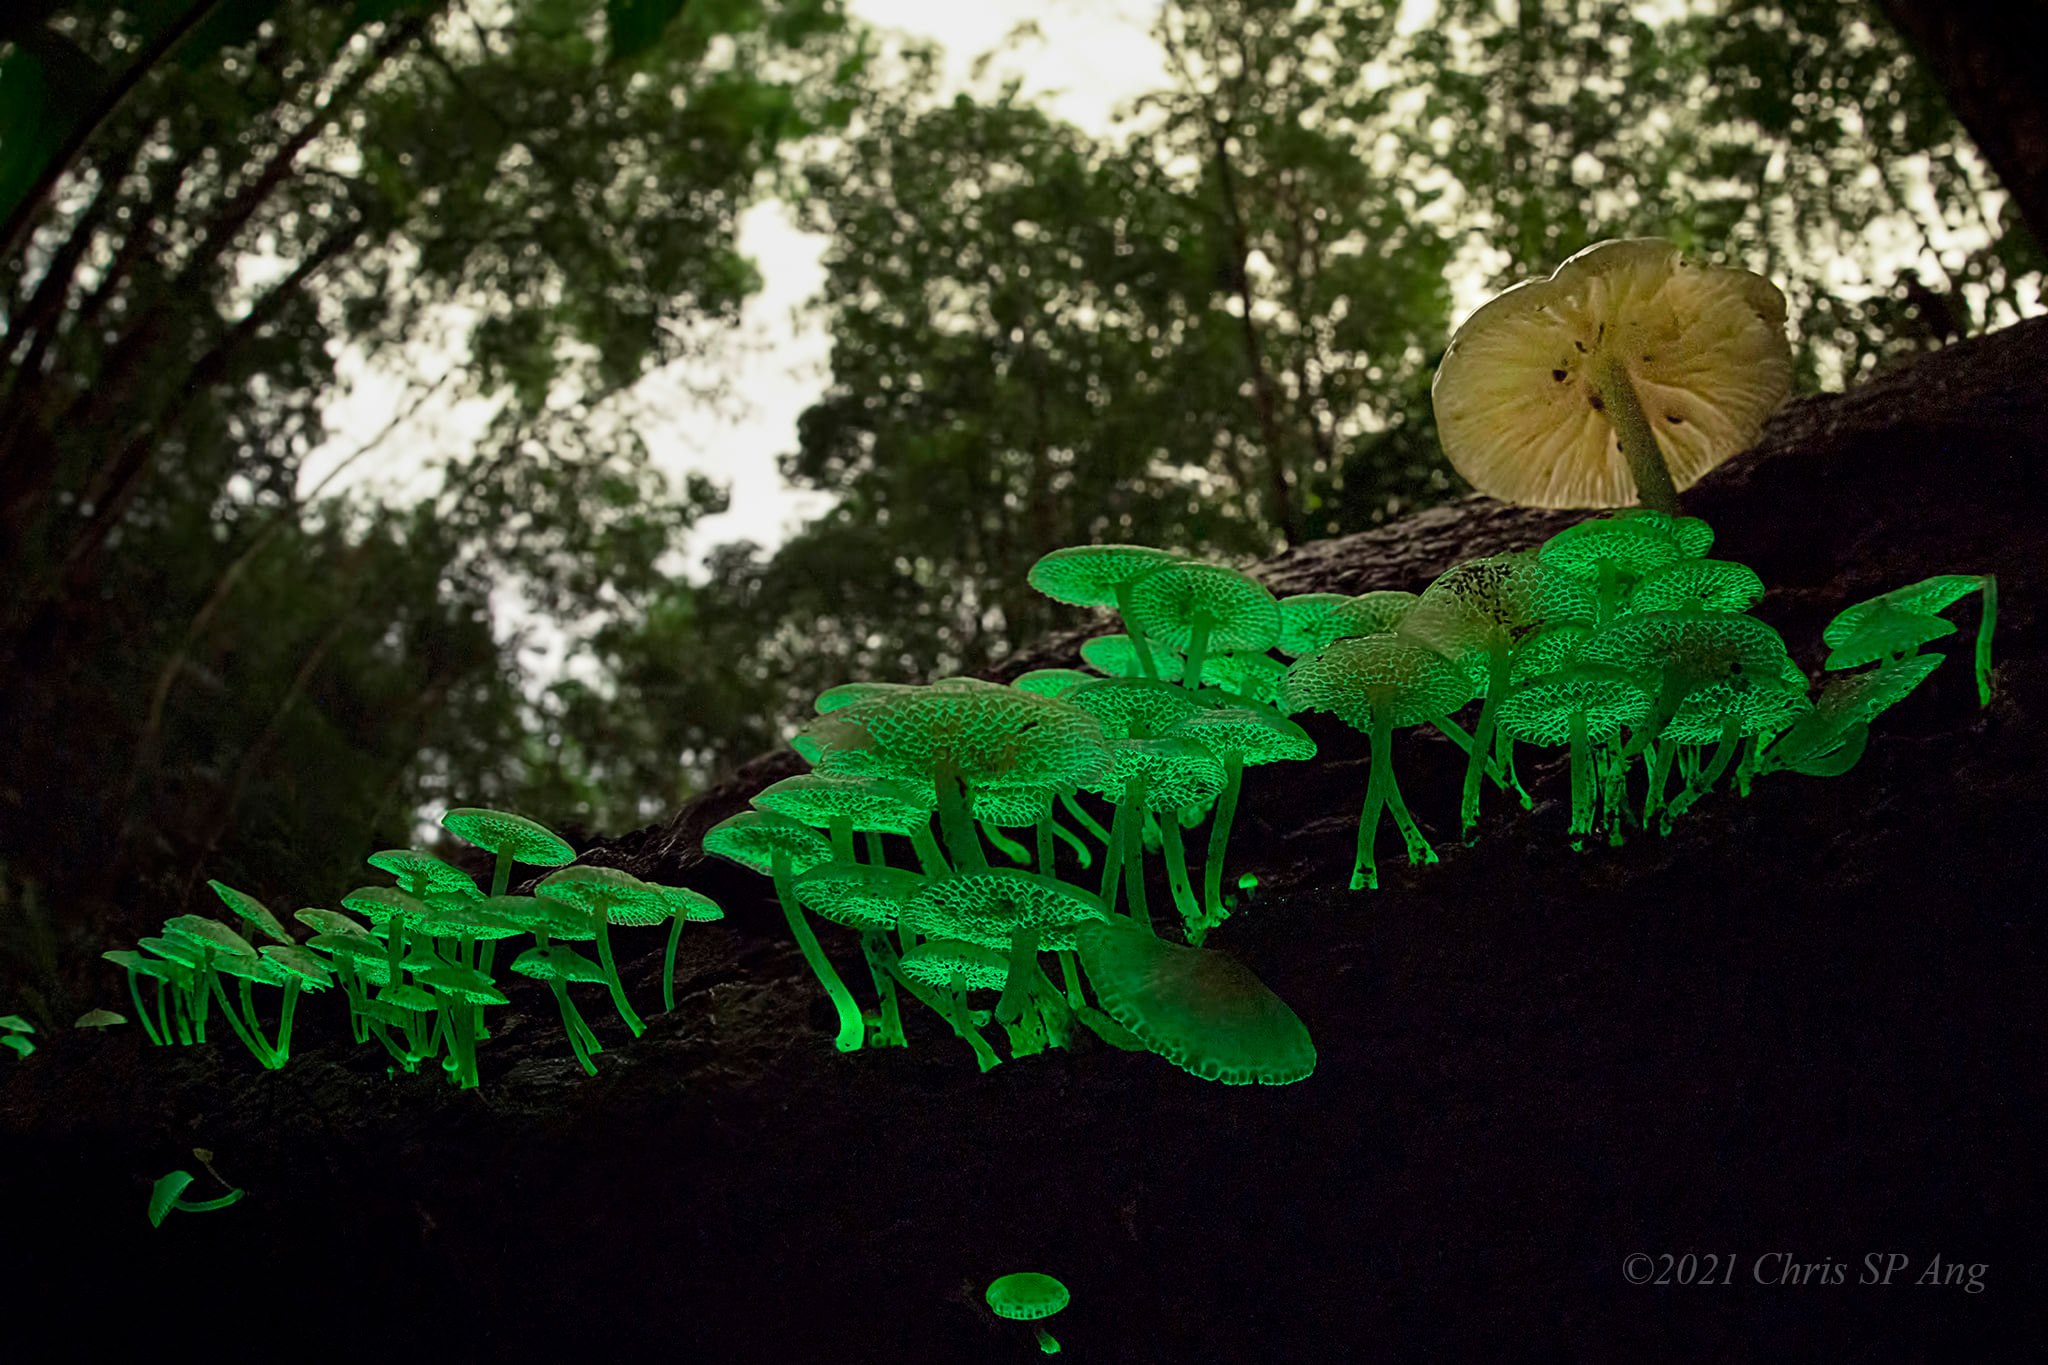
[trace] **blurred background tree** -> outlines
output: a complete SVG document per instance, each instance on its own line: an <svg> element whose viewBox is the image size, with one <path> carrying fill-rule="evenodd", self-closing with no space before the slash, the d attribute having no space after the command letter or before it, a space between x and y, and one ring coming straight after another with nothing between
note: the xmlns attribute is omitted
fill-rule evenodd
<svg viewBox="0 0 2048 1365"><path fill-rule="evenodd" d="M1166 77L1107 130L1082 131L995 73L950 86L934 50L880 40L827 0L25 0L0 27L0 951L8 1004L61 1015L97 947L177 912L212 875L288 905L334 898L370 849L412 841L418 813L448 802L514 805L559 825L619 831L648 821L781 735L819 689L852 677L919 679L980 666L1065 618L1022 584L1038 554L1088 540L1137 540L1242 559L1366 526L1462 492L1437 455L1427 387L1450 330L1483 296L1604 236L1654 234L1771 275L1787 290L1804 384L1837 387L1898 356L2040 310L2038 94L1984 55L2010 49L2011 10L1831 0L1165 0L1153 28ZM826 508L779 545L719 544L693 566L681 546L726 491L656 467L641 378L715 349L762 277L738 241L741 214L773 197L823 238L829 373L781 465ZM410 377L396 423L349 458L408 476L382 498L301 477L328 431L346 355ZM429 399L481 413L475 436L420 451L400 428ZM1950 109L1977 125L2004 109L2017 133L1975 147ZM551 642L567 673L530 673L531 646Z"/></svg>

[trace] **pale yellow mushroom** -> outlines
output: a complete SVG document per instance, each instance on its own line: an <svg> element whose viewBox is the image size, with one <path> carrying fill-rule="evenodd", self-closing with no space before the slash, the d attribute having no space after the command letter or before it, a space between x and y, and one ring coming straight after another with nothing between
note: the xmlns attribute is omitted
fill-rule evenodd
<svg viewBox="0 0 2048 1365"><path fill-rule="evenodd" d="M1483 306L1457 330L1435 377L1432 394L1441 444L1451 464L1478 490L1508 502L1555 509L1643 505L1675 513L1678 493L1752 442L1791 389L1791 358L1785 332L1785 298L1767 279L1745 270L1697 265L1683 259L1676 244L1660 239L1628 239L1596 243L1566 260L1549 280L1518 283Z"/></svg>

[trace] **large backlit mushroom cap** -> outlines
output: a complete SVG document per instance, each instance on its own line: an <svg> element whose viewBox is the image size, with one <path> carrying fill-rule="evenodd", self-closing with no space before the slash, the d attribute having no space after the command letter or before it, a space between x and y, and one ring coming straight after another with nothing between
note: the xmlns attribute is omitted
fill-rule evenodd
<svg viewBox="0 0 2048 1365"><path fill-rule="evenodd" d="M1452 567L1433 582L1393 628L1397 635L1426 645L1472 672L1476 683L1484 682L1488 658L1493 652L1509 650L1544 626L1593 623L1598 607L1592 590L1572 575L1524 551L1479 558Z"/></svg>
<svg viewBox="0 0 2048 1365"><path fill-rule="evenodd" d="M1113 746L1112 765L1085 786L1111 803L1124 800L1129 784L1142 777L1145 782L1144 807L1153 811L1175 811L1213 801L1222 791L1227 781L1221 760L1205 746L1184 736L1120 740Z"/></svg>
<svg viewBox="0 0 2048 1365"><path fill-rule="evenodd" d="M1596 243L1566 260L1549 280L1519 283L1480 308L1456 333L1434 380L1432 394L1441 442L1449 462L1478 490L1506 501L1541 507L1614 507L1636 501L1636 484L1596 390L1594 373L1609 358L1626 370L1677 489L1682 491L1727 458L1750 445L1791 388L1784 296L1764 278L1744 270L1696 265L1681 258L1678 246L1658 238Z"/></svg>
<svg viewBox="0 0 2048 1365"><path fill-rule="evenodd" d="M816 827L829 827L836 817L849 819L852 829L906 835L929 824L935 798L930 788L883 780L869 781L822 776L814 773L797 775L772 784L752 798L752 804L760 809L776 812Z"/></svg>
<svg viewBox="0 0 2048 1365"><path fill-rule="evenodd" d="M1269 649L1280 638L1281 620L1277 599L1255 579L1224 566L1189 561L1166 564L1140 577L1131 587L1131 612L1148 636L1180 650L1189 647L1199 621L1208 624L1207 648L1214 652Z"/></svg>
<svg viewBox="0 0 2048 1365"><path fill-rule="evenodd" d="M1096 717L1106 738L1114 740L1161 733L1203 708L1205 703L1186 689L1164 682L1128 677L1093 680L1070 692L1064 700Z"/></svg>
<svg viewBox="0 0 2048 1365"><path fill-rule="evenodd" d="M902 907L923 889L927 879L913 872L884 866L836 861L812 866L792 880L791 889L802 906L836 923L860 930L894 929Z"/></svg>
<svg viewBox="0 0 2048 1365"><path fill-rule="evenodd" d="M1052 599L1072 605L1106 607L1116 606L1116 590L1150 570L1174 561L1173 554L1153 547L1117 544L1071 547L1053 551L1040 558L1027 573L1027 584Z"/></svg>
<svg viewBox="0 0 2048 1365"><path fill-rule="evenodd" d="M1246 968L1224 953L1172 944L1122 920L1085 924L1077 932L1082 962L1104 1011L1143 1041L1150 1050L1198 1077L1228 1084L1287 1084L1310 1076L1316 1063L1316 1049L1301 1019Z"/></svg>
<svg viewBox="0 0 2048 1365"><path fill-rule="evenodd" d="M559 866L571 862L576 855L572 847L547 827L517 814L485 808L454 808L442 815L441 824L466 842L490 852L506 854L519 862L535 866Z"/></svg>
<svg viewBox="0 0 2048 1365"><path fill-rule="evenodd" d="M1477 693L1470 674L1427 646L1390 635L1376 635L1338 641L1294 663L1282 684L1285 697L1296 710L1330 711L1357 728L1367 728L1376 711L1385 711L1392 726L1403 727L1430 721L1456 710Z"/></svg>
<svg viewBox="0 0 2048 1365"><path fill-rule="evenodd" d="M901 957L899 966L904 975L929 986L949 989L956 973L960 976L962 988L969 990L1002 989L1008 981L1009 959L1005 954L982 945L947 939L932 939L916 945Z"/></svg>
<svg viewBox="0 0 2048 1365"><path fill-rule="evenodd" d="M815 719L803 732L818 748L817 771L828 776L859 775L928 782L947 764L969 781L1001 780L1069 787L1094 774L1107 761L1101 727L1093 716L1063 700L998 685L945 681L850 704Z"/></svg>

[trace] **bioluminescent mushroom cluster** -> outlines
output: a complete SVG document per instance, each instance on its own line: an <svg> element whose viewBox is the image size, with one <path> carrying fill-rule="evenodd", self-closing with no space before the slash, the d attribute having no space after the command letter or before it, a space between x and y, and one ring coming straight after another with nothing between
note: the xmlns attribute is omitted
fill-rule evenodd
<svg viewBox="0 0 2048 1365"><path fill-rule="evenodd" d="M572 866L574 850L545 827L510 813L468 808L448 811L442 824L458 836L498 857L489 895L464 871L421 850L389 850L371 855L367 863L392 877L395 884L362 886L340 898L342 909L303 907L292 918L312 934L303 940L256 898L216 881L208 884L244 927L197 915L177 915L135 949L103 954L124 969L138 1019L155 1045L203 1045L214 1011L264 1068L280 1069L288 1060L299 997L339 987L348 1003L354 1042L376 1041L406 1073L437 1057L451 1082L464 1089L478 1085L476 1046L490 1036L484 1010L510 1003L492 976L499 941L530 936L534 943L508 965L511 972L549 984L571 1049L587 1073L600 1046L567 991L571 983L601 985L635 1037L644 1029L619 980L609 937L612 927L669 927L663 1007L674 1009L672 973L680 923L723 918L718 905L693 890L652 885L612 867ZM539 881L530 897L505 894L514 863L560 869ZM274 1030L263 1024L255 988L281 989ZM568 945L595 942L597 962ZM145 1004L143 981L150 981L154 999ZM258 948L244 933L267 940Z"/></svg>

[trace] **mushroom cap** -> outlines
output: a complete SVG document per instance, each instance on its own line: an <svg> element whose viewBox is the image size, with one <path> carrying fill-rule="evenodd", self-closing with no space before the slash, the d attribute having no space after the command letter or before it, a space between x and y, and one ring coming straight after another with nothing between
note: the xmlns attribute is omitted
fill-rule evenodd
<svg viewBox="0 0 2048 1365"><path fill-rule="evenodd" d="M422 932L436 938L458 938L466 936L474 940L485 941L514 937L530 931L529 926L519 920L507 918L485 907L483 898L471 900L430 895L427 899L432 915L419 926ZM526 899L507 896L497 900Z"/></svg>
<svg viewBox="0 0 2048 1365"><path fill-rule="evenodd" d="M1780 731L1812 708L1803 679L1796 687L1781 677L1742 677L1721 681L1690 692L1664 729L1663 736L1681 743L1705 744L1721 740L1727 720L1738 720L1742 736Z"/></svg>
<svg viewBox="0 0 2048 1365"><path fill-rule="evenodd" d="M442 995L468 1002L489 1005L509 1004L509 998L484 974L466 966L442 962L420 973L420 981Z"/></svg>
<svg viewBox="0 0 2048 1365"><path fill-rule="evenodd" d="M138 947L186 969L197 968L203 963L204 953L193 941L172 937L144 937L138 941Z"/></svg>
<svg viewBox="0 0 2048 1365"><path fill-rule="evenodd" d="M777 812L815 827L829 827L837 816L850 819L852 829L906 835L929 824L936 799L931 786L878 779L836 777L812 773L785 778L763 789L751 801L757 808Z"/></svg>
<svg viewBox="0 0 2048 1365"><path fill-rule="evenodd" d="M1201 744L1187 737L1162 737L1120 740L1112 747L1113 765L1085 786L1113 804L1123 801L1128 784L1141 775L1145 780L1144 807L1153 812L1175 811L1213 801L1222 791L1227 780L1220 758Z"/></svg>
<svg viewBox="0 0 2048 1365"><path fill-rule="evenodd" d="M535 896L578 906L593 916L601 915L611 924L642 927L665 924L673 913L669 899L654 887L620 868L583 864L563 868L536 883Z"/></svg>
<svg viewBox="0 0 2048 1365"><path fill-rule="evenodd" d="M216 956L213 962L214 970L222 974L247 979L261 985L282 986L288 983L293 975L287 969L268 958L260 956L245 957L230 953Z"/></svg>
<svg viewBox="0 0 2048 1365"><path fill-rule="evenodd" d="M600 983L608 980L601 966L564 945L551 943L547 949L535 947L520 954L510 965L512 972L537 980L576 983Z"/></svg>
<svg viewBox="0 0 2048 1365"><path fill-rule="evenodd" d="M181 915L166 921L163 927L165 936L174 940L182 940L203 952L209 946L233 956L251 958L256 957L256 950L249 942L227 925L215 920L195 915Z"/></svg>
<svg viewBox="0 0 2048 1365"><path fill-rule="evenodd" d="M148 1216L152 1226L159 1227L187 1187L191 1185L195 1178L190 1172L181 1169L169 1172L155 1181L148 1205Z"/></svg>
<svg viewBox="0 0 2048 1365"><path fill-rule="evenodd" d="M1060 548L1041 557L1027 573L1027 582L1033 588L1056 601L1079 606L1115 607L1116 589L1156 567L1173 562L1176 556L1154 547L1118 544Z"/></svg>
<svg viewBox="0 0 2048 1365"><path fill-rule="evenodd" d="M1625 726L1637 726L1647 719L1654 699L1629 671L1605 665L1578 665L1522 683L1500 701L1495 722L1515 740L1551 746L1569 743L1574 714L1584 716L1586 739L1597 742L1613 737Z"/></svg>
<svg viewBox="0 0 2048 1365"><path fill-rule="evenodd" d="M1111 677L1140 678L1144 674L1130 636L1122 632L1092 637L1080 646L1080 653L1084 661L1101 673ZM1180 681L1185 661L1170 649L1159 647L1150 651L1155 674L1160 682L1173 683Z"/></svg>
<svg viewBox="0 0 2048 1365"><path fill-rule="evenodd" d="M831 921L860 931L894 929L902 908L924 888L925 877L903 869L836 861L813 866L791 880L791 889L800 904Z"/></svg>
<svg viewBox="0 0 2048 1365"><path fill-rule="evenodd" d="M1142 576L1130 587L1131 613L1148 637L1179 650L1191 644L1197 618L1207 619L1210 626L1206 648L1218 652L1237 650L1263 651L1277 642L1281 630L1278 602L1264 586L1246 574L1220 565L1185 561L1166 564Z"/></svg>
<svg viewBox="0 0 2048 1365"><path fill-rule="evenodd" d="M1593 381L1600 365L1612 360L1627 372L1673 480L1681 491L1755 440L1765 421L1790 392L1792 370L1783 296L1767 279L1746 270L1696 265L1682 258L1677 244L1659 239L1629 239L1596 243L1566 260L1548 280L1521 282L1484 305L1456 331L1431 387L1440 441L1451 464L1478 490L1508 502L1554 508L1623 506L1637 501L1636 485Z"/></svg>
<svg viewBox="0 0 2048 1365"><path fill-rule="evenodd" d="M1525 551L1489 556L1456 565L1438 577L1402 617L1395 634L1430 646L1448 659L1464 664L1481 686L1487 677L1487 660L1494 652L1512 650L1522 639L1549 625L1593 623L1599 608L1593 592L1584 582Z"/></svg>
<svg viewBox="0 0 2048 1365"><path fill-rule="evenodd" d="M1099 722L1102 734L1110 740L1128 739L1141 732L1157 736L1206 705L1186 688L1170 683L1134 677L1113 677L1093 680L1067 694L1065 701L1088 712Z"/></svg>
<svg viewBox="0 0 2048 1365"><path fill-rule="evenodd" d="M1575 663L1584 644L1594 633L1590 626L1572 623L1545 628L1523 639L1516 648L1510 672L1510 683L1519 684L1546 674L1562 671Z"/></svg>
<svg viewBox="0 0 2048 1365"><path fill-rule="evenodd" d="M95 1008L81 1015L74 1023L74 1028L104 1028L128 1023L127 1018L117 1012L101 1008Z"/></svg>
<svg viewBox="0 0 2048 1365"><path fill-rule="evenodd" d="M1331 711L1356 728L1368 728L1375 713L1384 713L1394 727L1419 724L1450 713L1470 700L1477 690L1469 673L1427 646L1389 634L1339 640L1294 663L1283 684L1285 699L1298 710Z"/></svg>
<svg viewBox="0 0 2048 1365"><path fill-rule="evenodd" d="M1281 631L1274 648L1284 654L1294 657L1311 652L1329 641L1318 635L1319 623L1342 604L1353 599L1344 594L1331 592L1312 592L1280 598L1278 604L1281 615Z"/></svg>
<svg viewBox="0 0 2048 1365"><path fill-rule="evenodd" d="M1312 648L1297 653L1306 653L1336 640L1397 631L1420 599L1416 593L1394 590L1375 590L1347 598L1324 616L1310 632Z"/></svg>
<svg viewBox="0 0 2048 1365"><path fill-rule="evenodd" d="M1940 612L1970 593L1984 587L1984 576L1945 574L1935 576L1894 589L1845 610L1834 619L1823 634L1824 641L1832 646L1841 642L1835 635L1855 633L1860 613L1886 606L1900 610L1932 615Z"/></svg>
<svg viewBox="0 0 2048 1365"><path fill-rule="evenodd" d="M1094 675L1079 669L1067 668L1044 668L1026 671L1012 680L1011 686L1043 696L1058 697L1080 684L1094 680Z"/></svg>
<svg viewBox="0 0 2048 1365"><path fill-rule="evenodd" d="M208 884L227 907L255 926L260 933L278 943L289 944L296 942L270 910L255 898L215 880L209 880Z"/></svg>
<svg viewBox="0 0 2048 1365"><path fill-rule="evenodd" d="M553 831L535 821L513 813L483 808L454 808L442 815L440 824L467 842L490 852L507 854L517 862L535 866L560 866L570 863L576 855L572 847Z"/></svg>
<svg viewBox="0 0 2048 1365"><path fill-rule="evenodd" d="M1053 1316L1069 1305L1070 1297L1068 1289L1054 1277L1036 1272L1017 1272L999 1277L987 1287L985 1298L989 1307L997 1316L1016 1321L1036 1321Z"/></svg>
<svg viewBox="0 0 2048 1365"><path fill-rule="evenodd" d="M974 819L983 823L1005 828L1031 826L1051 814L1056 792L1048 786L998 783L974 784L969 794L969 810Z"/></svg>
<svg viewBox="0 0 2048 1365"><path fill-rule="evenodd" d="M320 934L335 934L352 935L369 938L369 930L357 920L340 912L318 907L305 907L294 912L294 918Z"/></svg>
<svg viewBox="0 0 2048 1365"><path fill-rule="evenodd" d="M132 950L109 950L101 954L102 958L128 969L159 980L170 981L178 980L185 969L179 964L144 956L140 953Z"/></svg>
<svg viewBox="0 0 2048 1365"><path fill-rule="evenodd" d="M1007 984L1009 964L1006 954L992 948L959 940L938 938L921 942L902 955L899 966L905 975L918 982L938 988L950 988L954 974L959 973L965 990L1001 989Z"/></svg>
<svg viewBox="0 0 2048 1365"><path fill-rule="evenodd" d="M474 878L456 866L420 849L384 849L379 853L372 853L362 861L409 884L405 890L412 890L412 884L420 884L423 889L411 894L454 893L476 900L483 895Z"/></svg>
<svg viewBox="0 0 2048 1365"><path fill-rule="evenodd" d="M1005 781L1071 787L1107 762L1101 727L1092 715L1062 699L969 680L949 680L853 704L811 721L804 731L821 746L816 770L829 775L867 774L929 783L947 762L968 781Z"/></svg>
<svg viewBox="0 0 2048 1365"><path fill-rule="evenodd" d="M1277 698L1280 680L1288 664L1263 651L1231 651L1205 656L1201 680L1204 685L1222 689L1257 704L1272 704Z"/></svg>
<svg viewBox="0 0 2048 1365"><path fill-rule="evenodd" d="M1686 694L1741 673L1763 678L1781 678L1788 655L1782 640L1770 626L1749 616L1674 611L1641 613L1620 618L1596 632L1580 651L1581 662L1607 664L1630 670L1648 687L1674 682Z"/></svg>
<svg viewBox="0 0 2048 1365"><path fill-rule="evenodd" d="M1849 609L1834 619L1823 639L1833 647L1823 666L1831 672L1870 663L1894 654L1910 654L1924 644L1955 633L1956 626L1943 617L1902 609L1881 599Z"/></svg>
<svg viewBox="0 0 2048 1365"><path fill-rule="evenodd" d="M814 701L814 713L822 715L854 703L909 690L915 685L909 684L867 681L856 681L833 686L818 695Z"/></svg>
<svg viewBox="0 0 2048 1365"><path fill-rule="evenodd" d="M1654 527L1673 539L1687 557L1704 557L1714 542L1715 534L1711 526L1701 518L1687 515L1673 515L1658 509L1643 507L1619 508L1609 515L1619 519L1635 519Z"/></svg>
<svg viewBox="0 0 2048 1365"><path fill-rule="evenodd" d="M396 917L408 926L422 924L434 914L425 901L395 887L370 886L356 889L341 899L344 907L361 915L380 926Z"/></svg>
<svg viewBox="0 0 2048 1365"><path fill-rule="evenodd" d="M1104 914L1099 897L1055 879L1010 868L973 872L959 872L930 880L900 909L899 922L930 938L955 939L1007 951L1016 930L1036 928L1042 931L1040 948L1056 951L1074 947L1072 926L1084 920L1100 920Z"/></svg>
<svg viewBox="0 0 2048 1365"><path fill-rule="evenodd" d="M1196 1076L1226 1084L1287 1084L1311 1075L1317 1059L1313 1041L1297 1015L1246 968L1225 953L1173 944L1123 920L1085 924L1076 932L1082 963L1104 1011L1144 1042L1150 1050Z"/></svg>
<svg viewBox="0 0 2048 1365"><path fill-rule="evenodd" d="M1604 565L1632 578L1688 557L1678 539L1660 524L1661 513L1650 515L1650 509L1641 509L1644 515L1595 518L1577 524L1555 534L1536 551L1541 560L1588 582L1597 581Z"/></svg>
<svg viewBox="0 0 2048 1365"><path fill-rule="evenodd" d="M1886 669L1829 680L1814 708L1829 718L1842 717L1866 723L1902 700L1920 685L1942 661L1942 655L1932 654L1909 657Z"/></svg>
<svg viewBox="0 0 2048 1365"><path fill-rule="evenodd" d="M775 812L745 811L724 820L704 833L701 845L706 853L733 861L764 875L773 875L776 854L780 852L787 860L787 871L793 875L834 858L829 841L810 826Z"/></svg>
<svg viewBox="0 0 2048 1365"><path fill-rule="evenodd" d="M691 888L656 884L656 889L669 899L674 909L686 922L695 923L715 922L725 919L725 912L712 898Z"/></svg>
<svg viewBox="0 0 2048 1365"><path fill-rule="evenodd" d="M1692 610L1713 613L1741 613L1762 599L1766 588L1753 568L1734 561L1689 557L1650 571L1639 580L1619 608L1624 615L1648 611Z"/></svg>
<svg viewBox="0 0 2048 1365"><path fill-rule="evenodd" d="M1300 726L1267 707L1227 706L1201 710L1190 714L1168 731L1166 737L1192 740L1220 758L1234 753L1245 766L1314 758L1317 750L1314 740Z"/></svg>
<svg viewBox="0 0 2048 1365"><path fill-rule="evenodd" d="M329 965L312 952L297 946L266 945L260 950L263 956L292 977L297 978L302 989L317 991L332 985L332 974Z"/></svg>
<svg viewBox="0 0 2048 1365"><path fill-rule="evenodd" d="M384 985L375 998L379 1002L398 1009L421 1011L437 1011L440 1007L440 1002L435 995L422 987L408 983Z"/></svg>

